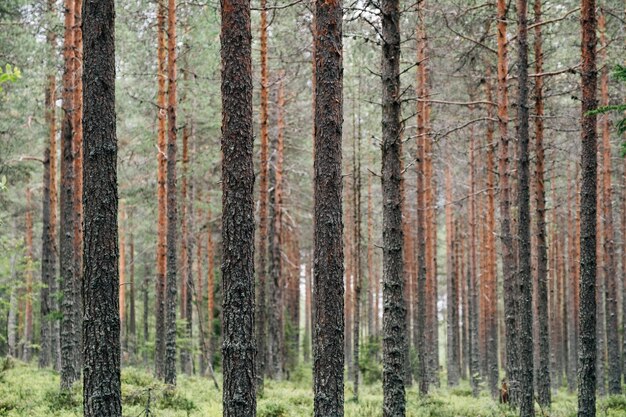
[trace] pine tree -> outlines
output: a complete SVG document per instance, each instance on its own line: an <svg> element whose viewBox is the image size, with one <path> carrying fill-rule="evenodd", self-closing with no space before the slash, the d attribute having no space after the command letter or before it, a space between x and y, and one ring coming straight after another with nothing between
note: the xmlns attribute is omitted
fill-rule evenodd
<svg viewBox="0 0 626 417"><path fill-rule="evenodd" d="M84 238L85 319L83 323L84 343L84 391L83 395L84 415L88 417L121 417L120 344L120 328L118 299L119 295L117 221L118 210L117 179L117 153L115 99L115 73L114 0L104 0L96 2L86 2L83 16L84 40L84 125L85 139L83 143L84 154L91 156L84 161Z"/></svg>
<svg viewBox="0 0 626 417"><path fill-rule="evenodd" d="M221 4L222 112L222 242L223 328L223 370L224 376L223 417L254 417L256 413L256 398L255 394L256 376L254 310L254 209L253 189L254 185L253 150L252 72L250 14L250 0L222 0Z"/></svg>

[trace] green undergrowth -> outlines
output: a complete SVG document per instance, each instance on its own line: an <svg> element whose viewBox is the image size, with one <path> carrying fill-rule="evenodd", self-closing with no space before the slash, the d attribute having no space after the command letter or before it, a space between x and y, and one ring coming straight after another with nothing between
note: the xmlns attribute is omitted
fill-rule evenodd
<svg viewBox="0 0 626 417"><path fill-rule="evenodd" d="M128 417L137 417L145 415L148 408L153 417L178 417L195 416L220 417L222 413L221 393L216 390L210 379L180 375L176 389L169 388L154 379L150 372L137 368L127 367L122 372L123 416ZM82 387L78 385L69 393L59 392L59 374L50 370L39 370L34 366L15 361L0 364L0 416L23 417L56 416L61 417L82 416ZM407 417L513 417L518 414L507 406L499 404L483 392L479 398L473 398L467 383L453 389L435 388L427 397L420 397L416 385L407 390ZM258 417L307 417L312 415L313 402L310 384L312 371L304 366L291 373L289 381L266 381L264 392L258 400ZM377 417L382 415L382 390L379 383L361 385L358 402L353 399L352 383L347 381L345 395L345 417ZM554 397L554 402L550 410L537 409L537 417L574 417L576 413L576 396L560 390ZM599 399L598 417L626 417L626 396L615 396Z"/></svg>

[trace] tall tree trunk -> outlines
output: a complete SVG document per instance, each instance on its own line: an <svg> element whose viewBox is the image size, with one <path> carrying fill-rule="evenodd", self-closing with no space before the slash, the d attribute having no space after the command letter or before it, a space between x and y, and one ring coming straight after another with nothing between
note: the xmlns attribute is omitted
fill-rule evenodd
<svg viewBox="0 0 626 417"><path fill-rule="evenodd" d="M578 239L577 228L578 217L577 215L579 200L575 183L578 174L576 173L574 177L574 182L571 182L568 174L568 201L567 205L568 215L568 224L575 226L569 228L568 239L569 279L566 283L566 310L567 317L571 317L576 316L577 309L578 273L576 265L578 261L577 254ZM568 391L574 392L576 384L578 345L577 341L578 327L575 319L573 323L569 323L568 328L568 371L567 375L568 385ZM572 201L575 207L572 210Z"/></svg>
<svg viewBox="0 0 626 417"><path fill-rule="evenodd" d="M65 25L64 54L65 68L63 78L63 117L61 139L61 192L60 215L60 265L62 298L61 343L61 388L68 391L80 376L78 365L80 355L78 340L79 329L77 320L78 316L77 293L77 277L74 240L74 224L76 220L74 199L75 173L73 145L74 125L73 115L74 109L74 79L75 57L74 28L75 20L74 16L75 4L74 0L65 0Z"/></svg>
<svg viewBox="0 0 626 417"><path fill-rule="evenodd" d="M361 82L359 77L356 116L358 120L358 126L353 127L353 161L353 193L354 225L353 233L354 249L354 271L355 275L353 323L353 367L354 397L358 402L360 369L359 364L361 319L362 289L362 276L361 217L361 127L360 94ZM407 372L410 377L410 366Z"/></svg>
<svg viewBox="0 0 626 417"><path fill-rule="evenodd" d="M25 219L26 233L25 240L26 258L25 283L25 302L24 335L24 348L22 358L25 362L29 362L32 356L33 334L33 265L34 261L33 254L33 230L32 193L29 187L26 191L26 208Z"/></svg>
<svg viewBox="0 0 626 417"><path fill-rule="evenodd" d="M118 300L119 295L117 221L118 208L117 179L117 154L115 100L115 73L114 0L102 0L97 2L86 2L83 18L84 38L84 121L85 139L83 144L84 154L90 157L85 159L83 176L84 186L83 200L84 208L84 318L83 324L84 344L84 391L83 396L84 416L89 417L111 416L122 416L120 370L120 323Z"/></svg>
<svg viewBox="0 0 626 417"><path fill-rule="evenodd" d="M383 416L404 416L406 406L404 373L406 349L406 311L404 295L402 207L401 186L402 179L401 164L401 155L402 149L401 130L400 73L400 13L398 0L383 0L381 4L382 24L382 100L383 104L382 121L383 138L382 143L382 182L383 204L383 326Z"/></svg>
<svg viewBox="0 0 626 417"><path fill-rule="evenodd" d="M596 21L595 0L582 0L581 13L582 39L582 63L581 67L582 85L582 171L580 217L581 228L580 239L581 254L580 263L580 304L579 317L580 333L579 338L578 397L578 417L594 417L596 413L596 400L595 396L596 384L595 368L596 364L596 238L596 198L597 164L596 148L597 134L597 116L588 113L597 107L596 30Z"/></svg>
<svg viewBox="0 0 626 417"><path fill-rule="evenodd" d="M446 221L446 255L447 261L446 265L447 277L446 287L447 301L446 309L447 313L447 330L446 353L446 359L448 382L448 387L458 386L460 375L458 350L459 342L458 291L458 279L455 258L456 239L454 227L452 177L452 173L449 167L446 170L445 190L446 188L446 205L445 209Z"/></svg>
<svg viewBox="0 0 626 417"><path fill-rule="evenodd" d="M311 344L311 315L312 311L311 307L312 286L311 267L311 258L308 254L306 257L305 272L305 295L304 306L305 316L304 321L305 329L303 340L303 358L305 363L309 363L310 359L311 349L310 342Z"/></svg>
<svg viewBox="0 0 626 417"><path fill-rule="evenodd" d="M486 157L487 161L486 174L486 182L487 214L486 225L487 229L485 250L487 258L487 274L489 283L486 297L482 297L487 310L486 335L487 374L489 385L489 391L494 399L498 397L499 373L498 353L499 349L498 300L498 286L496 250L496 243L495 196L495 174L496 170L495 157L495 151L496 145L494 139L495 128L494 123L494 106L489 106L487 112L488 116L486 138L487 142ZM493 97L492 71L490 66L487 67L486 100L492 103Z"/></svg>
<svg viewBox="0 0 626 417"><path fill-rule="evenodd" d="M177 266L178 222L176 165L177 149L177 70L176 63L177 59L176 42L176 0L168 0L167 55L168 96L167 111L168 132L167 151L167 267L166 290L164 378L166 384L176 385L176 354L177 346L176 339L177 335L176 322L177 282Z"/></svg>
<svg viewBox="0 0 626 417"><path fill-rule="evenodd" d="M367 250L367 273L368 283L367 288L368 310L368 335L372 341L377 337L377 329L376 325L378 312L377 310L376 287L377 276L374 270L374 260L373 223L373 210L372 187L372 175L368 172L367 179Z"/></svg>
<svg viewBox="0 0 626 417"><path fill-rule="evenodd" d="M601 180L596 182L596 240L596 307L596 382L597 395L601 396L606 396L606 353L607 349L606 342L605 290L606 292L603 256L603 224L602 220L603 192ZM598 166L602 166L602 142L598 147L597 156Z"/></svg>
<svg viewBox="0 0 626 417"><path fill-rule="evenodd" d="M189 172L189 128L186 123L183 128L182 147L182 169L181 200L180 204L181 214L181 232L180 275L180 317L184 321L185 331L185 338L188 340L181 349L180 355L181 367L184 372L189 375L192 371L192 358L190 350L187 346L191 343L191 330L192 318L190 312L192 312L192 306L190 301L191 293L190 278L192 274L193 263L191 235L192 235L191 226L192 222L191 215L191 209L193 200L190 183ZM187 78L187 70L184 77Z"/></svg>
<svg viewBox="0 0 626 417"><path fill-rule="evenodd" d="M54 64L56 44L56 35L51 22L46 33L48 49L47 80L45 94L45 110L48 138L44 153L43 168L42 219L41 279L42 283L40 293L40 344L39 367L44 368L52 364L57 370L58 358L58 324L51 314L57 309L56 296L57 287L56 278L57 258L56 231L57 186L56 179L56 159L57 155L56 132L56 69ZM52 22L55 5L54 0L47 0L47 18Z"/></svg>
<svg viewBox="0 0 626 417"><path fill-rule="evenodd" d="M256 379L254 307L254 202L253 131L250 8L250 0L221 0L222 26L221 30L222 86L222 151L223 155L222 172L222 240L223 330L223 370L224 374L223 417L254 417L256 413L256 402L255 391Z"/></svg>
<svg viewBox="0 0 626 417"><path fill-rule="evenodd" d="M83 127L82 123L83 115L83 83L82 79L83 65L82 8L83 0L74 0L74 51L74 85L73 92L74 96L73 103L73 136L74 190L74 210L75 214L73 238L75 263L75 280L76 284L75 302L77 307L75 311L76 317L78 352L82 352L83 344L81 328L83 313L82 289L83 277L82 267L83 247L83 206L82 202L83 184L83 144ZM77 366L80 367L81 354Z"/></svg>
<svg viewBox="0 0 626 417"><path fill-rule="evenodd" d="M529 122L528 95L528 85L527 0L517 0L517 14L518 24L517 41L518 53L517 66L518 84L517 107L517 133L518 151L517 155L518 165L517 169L518 183L517 191L518 203L518 282L519 288L518 297L518 347L520 363L519 383L520 391L520 417L534 417L533 349L533 310L532 306L533 290L533 283L531 269L530 210Z"/></svg>
<svg viewBox="0 0 626 417"><path fill-rule="evenodd" d="M269 286L271 301L268 307L268 315L270 319L268 325L269 334L268 347L268 359L267 370L269 378L282 379L283 375L284 347L284 293L283 289L284 269L282 263L282 252L283 248L282 235L282 193L283 123L282 116L284 101L284 92L281 79L278 94L278 133L272 142L272 155L269 172L271 187L269 195L270 220L268 241L269 253L269 261L268 270L270 279Z"/></svg>
<svg viewBox="0 0 626 417"><path fill-rule="evenodd" d="M343 276L342 219L342 178L341 174L343 102L342 19L342 0L315 0L314 52L315 56L315 128L314 175L315 196L314 239L314 292L313 296L314 314L313 345L314 417L341 417L344 413L344 356L343 352L344 340L343 300L344 296Z"/></svg>
<svg viewBox="0 0 626 417"><path fill-rule="evenodd" d="M259 191L259 234L257 263L257 279L256 308L257 368L257 395L263 394L264 378L266 370L267 350L267 309L266 305L267 269L268 211L268 159L269 137L268 121L269 91L268 49L267 30L267 0L261 0L260 33L261 49L260 53L261 79L261 89L260 94L261 104L260 117L261 133L260 156Z"/></svg>
<svg viewBox="0 0 626 417"><path fill-rule="evenodd" d="M210 191L207 196L207 249L206 253L207 259L207 308L208 318L207 323L208 325L207 342L209 349L208 355L210 367L212 365L213 355L215 352L216 339L214 336L214 296L215 282L214 284L215 274L214 245L212 235L212 228L211 224L212 220L211 201Z"/></svg>
<svg viewBox="0 0 626 417"><path fill-rule="evenodd" d="M122 361L124 361L128 346L127 335L125 330L126 320L126 257L125 226L126 215L125 211L124 200L119 202L119 225L118 229L119 241L119 264L118 268L119 272L119 306L120 328L120 335L122 354Z"/></svg>
<svg viewBox="0 0 626 417"><path fill-rule="evenodd" d="M426 200L425 153L426 134L425 123L425 106L424 99L426 101L424 81L425 63L424 22L423 10L424 4L420 3L418 14L417 37L418 41L417 58L417 95L419 99L417 106L417 155L416 159L417 179L416 197L417 201L417 228L416 232L417 248L417 308L414 317L417 323L415 327L414 341L417 352L418 360L417 376L420 393L424 395L428 393L429 387L428 369L427 365L428 361L426 316L427 312L426 301L427 297L426 290L427 278L426 237Z"/></svg>
<svg viewBox="0 0 626 417"><path fill-rule="evenodd" d="M608 390L610 395L616 395L621 394L621 366L619 340L618 311L618 290L616 256L614 241L612 201L610 123L608 115L604 115L601 121L603 144L603 204L604 236L604 271L606 290L606 326L608 361ZM601 59L604 64L601 74L601 106L609 105L608 94L608 65L606 55L607 42L606 37L606 26L603 12L599 18L599 23L601 48Z"/></svg>
<svg viewBox="0 0 626 417"><path fill-rule="evenodd" d="M204 291L203 257L203 239L201 239L201 227L199 227L195 238L196 246L196 281L194 291L194 301L197 311L197 327L199 338L199 349L198 360L199 366L198 370L200 375L204 375L207 369L208 349L206 334L208 328L205 323ZM205 218L200 205L196 212L197 219L201 221ZM195 201L203 201L201 191L199 191Z"/></svg>
<svg viewBox="0 0 626 417"><path fill-rule="evenodd" d="M469 268L467 276L468 320L468 359L470 383L472 390L472 395L478 398L480 387L480 366L478 332L478 299L477 278L478 272L476 247L477 239L476 227L478 219L476 213L476 193L475 140L474 129L470 126L469 151L469 206L468 210L469 224Z"/></svg>
<svg viewBox="0 0 626 417"><path fill-rule="evenodd" d="M536 366L537 395L539 404L545 408L551 404L550 361L550 336L549 332L548 283L548 264L544 175L544 169L543 120L544 114L543 91L543 77L538 75L535 79L535 116L534 122L535 134L535 149L536 163L535 167L536 223L537 253L537 322L539 326L538 354L539 362ZM535 74L542 74L543 68L542 33L541 29L542 15L541 0L534 0L535 30L534 45L535 63Z"/></svg>
<svg viewBox="0 0 626 417"><path fill-rule="evenodd" d="M166 92L166 57L167 53L166 40L166 14L165 0L158 0L157 7L157 82L158 86L157 95L158 118L157 139L157 194L158 206L156 267L157 265L156 284L156 325L155 348L155 373L158 378L162 378L164 374L165 334L165 303L167 248L167 203L166 180L167 165L166 122L167 115Z"/></svg>
<svg viewBox="0 0 626 417"><path fill-rule="evenodd" d="M135 271L135 255L134 236L132 232L132 229L129 224L129 228L131 231L129 241L129 266L130 270L129 275L130 275L129 290L129 323L128 328L129 348L129 352L132 364L137 360L135 359L137 348L136 320Z"/></svg>
<svg viewBox="0 0 626 417"><path fill-rule="evenodd" d="M498 57L497 61L498 84L497 88L498 92L499 150L499 188L500 230L502 253L505 326L505 333L506 371L510 395L512 403L516 403L519 390L517 373L518 369L518 353L516 339L517 331L516 314L517 310L516 301L517 286L516 279L516 258L513 248L513 240L511 232L511 219L510 208L511 202L509 180L509 158L508 149L509 145L508 130L508 91L507 86L508 70L507 47L507 0L497 0L497 33Z"/></svg>

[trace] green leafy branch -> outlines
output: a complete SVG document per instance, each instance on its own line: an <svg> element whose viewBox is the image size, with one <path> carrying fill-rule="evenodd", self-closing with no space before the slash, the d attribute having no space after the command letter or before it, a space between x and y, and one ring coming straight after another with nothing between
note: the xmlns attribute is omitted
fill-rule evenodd
<svg viewBox="0 0 626 417"><path fill-rule="evenodd" d="M9 82L14 82L21 78L21 70L17 67L13 67L9 64L7 64L4 70L0 66L0 92L4 91L1 85Z"/></svg>

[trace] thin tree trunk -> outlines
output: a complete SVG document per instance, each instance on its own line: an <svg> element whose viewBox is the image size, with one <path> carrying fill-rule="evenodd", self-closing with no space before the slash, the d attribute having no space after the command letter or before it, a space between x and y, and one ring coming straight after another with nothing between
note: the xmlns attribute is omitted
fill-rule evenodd
<svg viewBox="0 0 626 417"><path fill-rule="evenodd" d="M358 402L359 392L359 380L360 374L359 359L361 318L362 290L362 273L361 220L361 123L360 100L360 90L361 86L359 78L358 93L358 106L356 112L356 116L359 121L354 133L353 148L353 198L354 220L353 238L354 242L354 266L355 278L353 332L353 379L354 397ZM410 366L407 374L410 376Z"/></svg>
<svg viewBox="0 0 626 417"><path fill-rule="evenodd" d="M58 362L58 329L57 322L51 314L57 309L56 302L56 277L57 257L56 234L56 154L57 150L56 139L56 82L54 60L55 56L56 34L50 22L47 32L48 59L47 66L47 80L45 94L45 111L48 139L44 152L43 169L42 218L41 279L42 283L40 293L40 344L39 367L44 368L52 364L56 370ZM47 7L48 20L52 21L55 6L54 0L47 0Z"/></svg>
<svg viewBox="0 0 626 417"><path fill-rule="evenodd" d="M376 288L376 282L377 278L374 269L374 259L373 226L373 212L372 189L372 175L368 172L367 179L367 271L368 283L367 288L368 310L368 335L372 341L377 337L377 325L376 327L378 313L377 309Z"/></svg>
<svg viewBox="0 0 626 417"><path fill-rule="evenodd" d="M474 129L470 126L469 151L469 211L468 215L469 219L469 268L467 276L468 320L468 359L470 383L472 390L472 396L478 397L480 388L479 384L480 374L479 344L478 337L478 300L477 277L478 272L476 246L477 239L476 232L477 219L476 210L476 195L475 140Z"/></svg>
<svg viewBox="0 0 626 417"><path fill-rule="evenodd" d="M499 347L498 302L498 284L496 250L496 237L495 178L496 167L495 158L495 149L496 145L494 139L495 128L493 120L494 116L494 106L488 106L488 116L486 137L487 143L486 157L487 161L486 173L487 205L487 216L486 225L487 229L485 250L487 258L487 274L489 278L488 293L483 298L487 313L486 328L486 338L487 374L489 385L489 391L494 399L498 397L499 373L498 355ZM486 96L487 101L493 102L493 86L491 77L492 71L489 65L487 69Z"/></svg>
<svg viewBox="0 0 626 417"><path fill-rule="evenodd" d="M78 368L79 352L78 335L79 331L77 319L77 277L74 240L74 224L76 220L74 199L75 177L75 171L73 145L74 125L73 115L74 109L74 86L75 50L74 35L75 15L74 17L75 4L74 0L65 0L65 25L64 54L65 68L63 78L63 117L61 137L61 193L60 216L60 265L62 298L61 343L61 388L68 391L81 374Z"/></svg>
<svg viewBox="0 0 626 417"><path fill-rule="evenodd" d="M25 276L25 307L24 330L24 348L22 358L25 362L29 362L32 356L33 334L33 265L34 261L33 254L33 230L32 193L29 187L26 191L26 198L25 229L26 268L24 272Z"/></svg>
<svg viewBox="0 0 626 417"><path fill-rule="evenodd" d="M313 298L314 312L313 347L314 417L341 417L344 413L344 351L344 335L343 302L344 296L343 275L342 220L342 178L341 174L343 102L342 21L342 0L316 0L315 7L314 53L315 57L315 140L314 163L315 204L314 231L314 291Z"/></svg>
<svg viewBox="0 0 626 417"><path fill-rule="evenodd" d="M162 378L164 374L165 334L165 303L167 248L167 203L166 180L167 165L166 148L166 120L167 116L166 91L166 56L167 52L166 39L166 14L165 0L158 0L157 7L157 81L158 85L157 96L158 117L157 140L157 162L158 166L157 173L157 195L158 205L156 266L157 264L156 285L156 325L155 348L155 373L158 378Z"/></svg>
<svg viewBox="0 0 626 417"><path fill-rule="evenodd" d="M402 181L401 164L401 155L402 149L401 130L400 73L400 13L398 0L383 0L381 4L382 24L382 100L383 104L382 121L383 138L382 143L382 182L383 204L383 307L383 416L405 416L406 401L404 369L406 361L406 309L404 295L402 207L401 185Z"/></svg>
<svg viewBox="0 0 626 417"><path fill-rule="evenodd" d="M176 42L176 0L168 0L167 55L168 96L167 111L168 132L167 151L167 264L165 322L165 343L164 376L165 383L169 385L176 385L176 354L177 346L176 339L177 335L176 320L177 286L177 265L178 223L176 162L177 152L177 70L176 63L177 59Z"/></svg>
<svg viewBox="0 0 626 417"><path fill-rule="evenodd" d="M222 206L222 248L223 326L223 370L224 374L223 417L254 417L256 413L256 363L255 358L256 348L254 318L254 202L253 131L250 8L250 0L221 0L222 25L221 30L222 86Z"/></svg>
<svg viewBox="0 0 626 417"><path fill-rule="evenodd" d="M129 323L128 328L129 348L129 352L132 363L135 363L136 359L137 345L136 322L135 275L135 255L134 236L132 232L132 229L129 224L129 228L131 231L129 241L129 266L130 270L129 275L130 275L129 292Z"/></svg>
<svg viewBox="0 0 626 417"><path fill-rule="evenodd" d="M102 0L97 2L85 2L83 23L84 33L84 101L86 105L84 115L85 140L83 144L84 154L89 155L84 164L84 191L83 195L84 213L84 284L85 319L83 323L84 345L84 383L83 404L85 417L98 417L103 416L118 417L122 416L120 370L120 322L118 300L119 295L117 221L118 210L117 177L117 153L115 103L115 73L114 0Z"/></svg>
<svg viewBox="0 0 626 417"><path fill-rule="evenodd" d="M125 310L126 306L126 259L125 224L126 216L124 202L123 200L119 202L119 226L118 230L119 240L119 264L118 268L119 272L119 306L120 328L120 335L122 354L122 361L126 361L127 350L128 346L127 335L125 331L126 319L126 314Z"/></svg>
<svg viewBox="0 0 626 417"><path fill-rule="evenodd" d="M568 224L576 226L568 228L569 231L568 236L569 279L566 283L566 313L567 317L572 317L576 315L577 302L576 301L578 288L577 269L576 265L578 261L577 254L578 237L576 223L577 223L578 197L575 182L578 175L576 173L574 179L574 183L570 181L568 174L568 201L567 205L568 215ZM574 323L568 323L568 333L567 337L568 343L568 371L567 375L568 385L568 391L574 392L576 385L577 362L578 348L577 340L578 334L577 325L574 319ZM572 202L574 202L574 207L572 210Z"/></svg>
<svg viewBox="0 0 626 417"><path fill-rule="evenodd" d="M534 120L535 136L535 149L536 163L535 168L536 216L537 260L537 322L539 326L538 354L539 362L536 366L537 395L539 404L545 408L551 404L550 359L551 352L549 327L548 288L548 263L544 175L544 169L543 120L544 114L543 91L543 78L539 75L535 80L535 116ZM543 71L542 35L541 28L542 17L541 0L535 0L534 4L535 28L534 46L535 60L535 73L540 75Z"/></svg>
<svg viewBox="0 0 626 417"><path fill-rule="evenodd" d="M208 353L206 335L208 328L205 323L204 291L203 256L203 247L200 230L200 226L195 238L196 244L196 280L194 292L194 301L197 311L197 326L199 338L199 352L198 356L199 370L199 375L206 375ZM197 219L202 221L204 214L200 205L196 212ZM195 201L202 201L202 194L199 190Z"/></svg>
<svg viewBox="0 0 626 417"><path fill-rule="evenodd" d="M447 167L445 184L446 192L446 206L445 210L446 220L446 236L447 280L446 285L447 303L446 307L447 313L447 332L446 359L448 382L448 387L458 386L460 375L458 350L459 340L458 295L458 277L456 273L456 262L455 257L456 239L454 227L453 204L452 173L449 167Z"/></svg>
<svg viewBox="0 0 626 417"><path fill-rule="evenodd" d="M267 269L268 213L268 163L269 131L268 127L269 85L268 50L267 29L268 25L266 8L267 0L261 0L260 33L261 50L260 54L261 78L261 89L260 93L261 103L260 117L261 133L259 187L259 234L257 263L257 298L256 307L257 369L257 395L263 394L264 378L266 370L267 350L267 309L266 305Z"/></svg>
<svg viewBox="0 0 626 417"><path fill-rule="evenodd" d="M207 323L208 327L207 338L207 343L209 347L208 357L209 359L209 366L212 366L213 356L215 352L214 346L217 344L214 335L214 296L215 282L214 284L215 274L214 243L213 244L211 221L212 223L211 198L210 191L207 196L207 249L206 253L207 259L207 308L208 318Z"/></svg>
<svg viewBox="0 0 626 417"><path fill-rule="evenodd" d="M82 202L83 184L83 178L82 174L83 168L83 127L82 123L83 115L83 84L82 80L83 64L82 8L83 0L75 0L74 11L74 64L73 115L73 136L74 190L74 208L75 214L73 238L75 263L75 286L76 320L78 352L82 352L83 346L82 334L80 330L82 326L83 310L82 292L83 274L82 270L83 244L83 206ZM81 354L79 353L77 366L80 367Z"/></svg>
<svg viewBox="0 0 626 417"><path fill-rule="evenodd" d="M604 271L606 290L606 327L608 362L608 391L611 396L621 394L621 366L619 340L618 311L618 290L616 256L614 241L613 216L612 204L611 161L610 122L608 115L604 115L601 120L603 144L603 164L603 184L604 256ZM599 19L599 23L601 50L601 59L604 64L601 74L601 106L609 105L608 92L608 65L606 55L607 42L606 37L606 26L603 12Z"/></svg>
<svg viewBox="0 0 626 417"><path fill-rule="evenodd" d="M596 413L596 377L595 373L596 359L596 219L596 198L597 164L596 148L597 134L597 116L588 113L597 107L596 28L595 0L582 0L581 13L582 39L582 63L581 67L582 85L582 171L580 217L581 228L580 239L581 252L580 265L580 299L579 322L580 326L578 380L578 417L594 417Z"/></svg>
<svg viewBox="0 0 626 417"><path fill-rule="evenodd" d="M310 342L311 344L311 312L312 314L311 305L312 288L311 275L311 261L310 256L306 256L305 275L305 298L304 302L305 316L304 323L305 327L305 331L303 339L303 358L305 363L309 363L310 359L311 349Z"/></svg>
<svg viewBox="0 0 626 417"><path fill-rule="evenodd" d="M180 204L181 214L181 232L180 275L180 317L184 321L185 331L185 338L188 340L181 349L180 355L181 367L184 372L189 375L192 371L192 360L191 353L188 347L191 342L192 308L190 300L191 296L190 287L190 278L192 274L193 263L191 235L191 209L193 200L190 183L189 172L189 128L187 124L183 127L182 148L182 169L181 200ZM185 71L185 79L187 72Z"/></svg>

